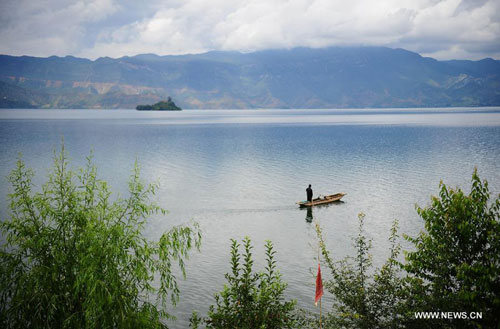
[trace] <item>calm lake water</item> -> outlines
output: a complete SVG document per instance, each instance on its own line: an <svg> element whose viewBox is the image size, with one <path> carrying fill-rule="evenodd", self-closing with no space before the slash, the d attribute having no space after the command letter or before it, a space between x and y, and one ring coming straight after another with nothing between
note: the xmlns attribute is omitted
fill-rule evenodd
<svg viewBox="0 0 500 329"><path fill-rule="evenodd" d="M278 266L288 284L287 296L298 300L299 306L314 311L314 278L309 271L316 266L317 243L313 224L307 221L307 212L298 208L294 202L305 199L305 188L311 183L315 195L345 192L344 203L313 209L313 217L323 226L326 242L336 259L352 253L351 239L357 232L359 211L366 213L366 233L373 241L374 263L379 264L387 255L387 239L392 221L398 218L401 232L415 236L423 226L415 211L415 204L427 205L432 194L437 194L440 180L451 186L469 190L472 171L477 166L481 178L488 180L491 192L496 195L500 192L500 108L469 108L463 109L321 110L246 110L162 112L141 112L126 110L0 110L0 190L2 219L6 214L6 198L9 188L5 177L14 167L19 152L28 165L37 171L36 183L40 184L52 163L53 151L59 149L62 135L73 166L82 166L91 149L101 177L111 183L114 191L126 195L126 182L137 158L145 181L161 183L157 201L171 212L166 216L150 218L145 235L156 240L164 230L193 219L199 223L204 234L201 253L193 252L188 264L188 278L181 282L181 302L172 312L179 318L171 328L185 328L192 309L204 313L214 301L213 294L221 290L225 281L224 274L229 271L229 254L230 238L240 239L247 235L253 240L256 267L261 269L264 262L263 247L265 239L273 240L277 254Z"/></svg>

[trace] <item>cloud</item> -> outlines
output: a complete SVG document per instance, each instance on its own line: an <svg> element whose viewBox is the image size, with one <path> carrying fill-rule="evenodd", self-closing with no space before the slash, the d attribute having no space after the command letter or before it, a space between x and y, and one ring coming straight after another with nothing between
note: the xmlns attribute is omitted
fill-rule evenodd
<svg viewBox="0 0 500 329"><path fill-rule="evenodd" d="M500 3L497 0L172 0L141 3L132 0L121 1L119 4L113 0L66 1L9 1L7 5L1 5L9 10L3 14L0 26L0 52L15 53L41 54L72 54L92 58L102 56L120 57L139 53L165 54L199 53L210 50L233 50L248 52L272 48L349 46L349 45L377 45L378 46L402 47L429 56L440 58L470 58L471 59L490 57L500 58ZM5 23L3 16L15 17Z"/></svg>
<svg viewBox="0 0 500 329"><path fill-rule="evenodd" d="M75 1L59 0L55 1L41 0L33 1L27 0L2 1L1 11L0 40L0 53L38 55L42 56L51 55L66 55L80 51L82 41L85 37L87 24L92 24L100 21L115 11L117 7L112 0L85 0Z"/></svg>
<svg viewBox="0 0 500 329"><path fill-rule="evenodd" d="M464 8L464 1L452 0L445 0L432 7L422 10L415 19L415 26L412 31L400 39L401 45L426 55L441 58L483 58L487 56L500 58L500 52L496 51L490 52L484 50L488 49L492 50L500 46L500 25L498 14L500 10L500 4L496 1L470 1L475 3Z"/></svg>

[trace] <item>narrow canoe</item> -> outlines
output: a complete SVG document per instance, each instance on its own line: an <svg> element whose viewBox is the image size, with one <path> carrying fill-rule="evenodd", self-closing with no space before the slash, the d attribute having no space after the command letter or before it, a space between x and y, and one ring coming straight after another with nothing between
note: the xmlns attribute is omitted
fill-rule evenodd
<svg viewBox="0 0 500 329"><path fill-rule="evenodd" d="M308 207L313 206L322 205L338 201L340 201L343 196L347 194L344 193L336 193L338 194L334 194L325 196L321 196L312 200L312 202L306 201L297 202L297 204L301 207Z"/></svg>

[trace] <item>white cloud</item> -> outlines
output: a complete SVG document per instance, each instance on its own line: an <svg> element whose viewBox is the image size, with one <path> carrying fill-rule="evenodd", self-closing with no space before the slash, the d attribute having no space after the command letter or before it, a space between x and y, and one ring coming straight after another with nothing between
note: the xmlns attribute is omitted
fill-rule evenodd
<svg viewBox="0 0 500 329"><path fill-rule="evenodd" d="M72 54L93 58L101 56L117 57L142 53L172 54L197 53L212 50L227 50L250 51L272 48L311 47L322 47L340 45L376 45L405 48L438 58L480 58L488 56L500 58L500 2L496 0L318 0L195 0L155 2L135 16L132 10L138 7L130 2L121 2L119 7L110 0L92 0L69 4L66 0L62 4L52 1L39 2L27 1L10 3L11 11L17 12L17 19L6 26L0 24L1 52L13 53ZM88 35L90 29L97 31L87 43L82 42ZM20 23L22 15L29 23L24 26ZM119 17L128 17L125 22Z"/></svg>
<svg viewBox="0 0 500 329"><path fill-rule="evenodd" d="M2 12L1 16L2 22L0 30L0 53L37 55L41 56L54 55L65 55L74 53L79 51L81 47L81 40L85 37L86 29L86 24L92 24L98 22L114 12L117 8L112 0L81 0L77 1L65 0L52 1L46 0L18 0L4 2L1 8Z"/></svg>
<svg viewBox="0 0 500 329"><path fill-rule="evenodd" d="M478 3L467 11L459 8L463 7L463 2L456 0L444 0L436 5L422 10L415 19L415 26L411 32L401 38L401 45L426 55L441 58L479 58L490 56L500 58L498 50L488 53L480 49L500 48L500 26L499 21L500 3L493 1Z"/></svg>

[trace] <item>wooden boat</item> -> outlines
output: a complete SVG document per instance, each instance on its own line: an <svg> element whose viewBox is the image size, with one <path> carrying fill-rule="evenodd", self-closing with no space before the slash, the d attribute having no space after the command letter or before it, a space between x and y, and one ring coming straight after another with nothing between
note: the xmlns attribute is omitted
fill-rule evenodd
<svg viewBox="0 0 500 329"><path fill-rule="evenodd" d="M347 194L343 193L336 193L338 194L334 194L325 196L321 196L312 200L311 202L307 201L302 201L296 203L301 207L309 207L313 206L322 205L338 201L340 201L343 196Z"/></svg>

